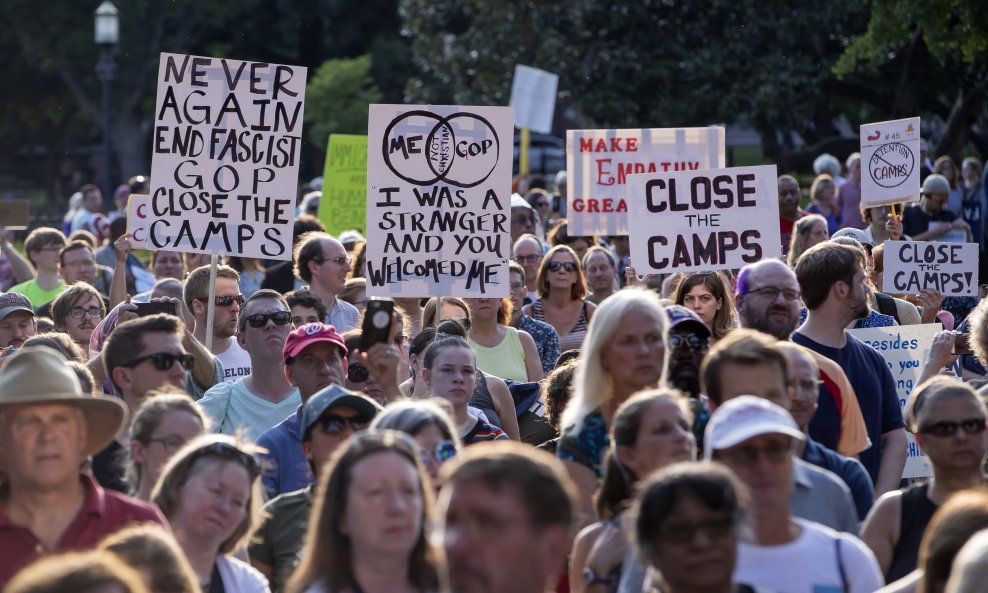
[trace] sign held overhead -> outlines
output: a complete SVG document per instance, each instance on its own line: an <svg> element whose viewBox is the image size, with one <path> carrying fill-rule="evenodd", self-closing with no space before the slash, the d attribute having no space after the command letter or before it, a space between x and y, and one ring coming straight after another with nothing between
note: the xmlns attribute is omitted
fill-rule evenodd
<svg viewBox="0 0 988 593"><path fill-rule="evenodd" d="M867 124L860 126L861 166L861 203L866 207L918 201L920 191L920 117Z"/></svg>

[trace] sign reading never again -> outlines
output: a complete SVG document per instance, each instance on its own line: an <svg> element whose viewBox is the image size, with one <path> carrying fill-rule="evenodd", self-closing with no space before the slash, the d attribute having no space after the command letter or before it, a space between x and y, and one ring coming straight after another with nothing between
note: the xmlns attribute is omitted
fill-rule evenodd
<svg viewBox="0 0 988 593"><path fill-rule="evenodd" d="M511 184L513 111L506 107L371 105L369 111L367 202L367 242L366 259L367 295L372 296L407 296L507 297L508 293L507 267L511 249L509 230Z"/></svg>
<svg viewBox="0 0 988 593"><path fill-rule="evenodd" d="M208 253L291 260L292 235L302 130L306 69L302 67L163 53L160 60L153 143L150 213L152 221L148 229L148 248L187 252Z"/></svg>
<svg viewBox="0 0 988 593"><path fill-rule="evenodd" d="M628 177L630 248L633 265L638 273L692 272L739 268L766 258L781 257L781 241L778 220L778 190L775 165L764 166L632 175Z"/></svg>

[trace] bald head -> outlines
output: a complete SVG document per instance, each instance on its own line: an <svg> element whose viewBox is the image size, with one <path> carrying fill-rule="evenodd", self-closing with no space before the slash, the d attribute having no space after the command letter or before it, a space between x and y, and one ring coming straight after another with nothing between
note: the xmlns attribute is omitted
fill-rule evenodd
<svg viewBox="0 0 988 593"><path fill-rule="evenodd" d="M750 328L773 336L780 340L788 340L799 321L800 303L799 299L800 289L794 272L780 260L769 259L744 267L738 276L735 301L742 327Z"/></svg>

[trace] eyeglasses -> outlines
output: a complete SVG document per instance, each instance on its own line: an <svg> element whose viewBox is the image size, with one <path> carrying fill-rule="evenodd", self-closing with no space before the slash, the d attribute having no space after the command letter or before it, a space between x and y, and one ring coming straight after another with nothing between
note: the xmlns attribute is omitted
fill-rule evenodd
<svg viewBox="0 0 988 593"><path fill-rule="evenodd" d="M789 384L793 387L799 388L808 391L813 390L817 390L818 388L823 382L819 380L804 379L804 380L793 381Z"/></svg>
<svg viewBox="0 0 988 593"><path fill-rule="evenodd" d="M324 432L329 435L337 435L341 433L347 424L355 432L365 429L369 423L365 420L355 417L346 417L334 414L325 414L317 420L317 424L321 427Z"/></svg>
<svg viewBox="0 0 988 593"><path fill-rule="evenodd" d="M246 298L241 294L236 295L214 296L214 303L216 307L223 307L230 306L235 301L239 306L243 306ZM207 302L209 297L195 298L196 301Z"/></svg>
<svg viewBox="0 0 988 593"><path fill-rule="evenodd" d="M562 268L567 272L573 272L577 269L577 265L573 262L557 262L553 261L548 263L548 269L551 271L557 271Z"/></svg>
<svg viewBox="0 0 988 593"><path fill-rule="evenodd" d="M97 307L86 308L78 307L73 307L69 312L69 316L74 319L82 319L88 316L93 319L101 319L103 316L103 311Z"/></svg>
<svg viewBox="0 0 988 593"><path fill-rule="evenodd" d="M134 368L146 360L150 360L155 369L159 371L166 371L171 369L176 361L187 371L193 367L195 360L193 355L188 353L176 354L165 352L159 352L146 355L133 360L128 363L121 365L126 368Z"/></svg>
<svg viewBox="0 0 988 593"><path fill-rule="evenodd" d="M252 455L229 443L223 442L216 442L206 446L202 447L198 449L190 455L190 464L199 458L206 456L212 456L241 463L247 469L252 482L260 473L260 466L256 458Z"/></svg>
<svg viewBox="0 0 988 593"><path fill-rule="evenodd" d="M512 291L519 291L525 288L527 286L523 283L510 283L508 288Z"/></svg>
<svg viewBox="0 0 988 593"><path fill-rule="evenodd" d="M292 322L291 311L278 311L273 313L258 313L247 316L245 322L253 328L261 328L266 326L269 320L273 321L276 326L283 326Z"/></svg>
<svg viewBox="0 0 988 593"><path fill-rule="evenodd" d="M741 465L746 466L750 466L755 465L760 457L764 455L770 462L778 464L786 460L790 454L791 450L791 442L773 441L764 447L746 446L740 447L718 452L718 456L723 458L732 459Z"/></svg>
<svg viewBox="0 0 988 593"><path fill-rule="evenodd" d="M369 377L369 371L365 366L356 362L348 365L347 376L348 380L354 383L361 383L367 381Z"/></svg>
<svg viewBox="0 0 988 593"><path fill-rule="evenodd" d="M708 340L700 337L694 334L685 335L671 332L668 336L669 345L671 349L676 350L685 345L688 350L699 353L708 351Z"/></svg>
<svg viewBox="0 0 988 593"><path fill-rule="evenodd" d="M942 421L920 429L920 434L927 434L939 437L948 437L953 436L957 433L958 429L962 429L966 434L972 435L979 434L985 431L986 427L986 422L985 418L978 418L965 420L959 422L951 421Z"/></svg>
<svg viewBox="0 0 988 593"><path fill-rule="evenodd" d="M733 518L727 515L722 515L694 522L672 520L668 521L661 527L659 537L663 543L686 544L693 542L700 531L709 539L719 539L729 536L733 531L735 524Z"/></svg>
<svg viewBox="0 0 988 593"><path fill-rule="evenodd" d="M530 255L523 255L515 256L514 259L518 264L534 263L542 260L543 256L536 254L532 254Z"/></svg>
<svg viewBox="0 0 988 593"><path fill-rule="evenodd" d="M441 465L455 456L457 452L455 445L452 441L444 440L438 443L432 452L422 449L420 451L420 457L423 465L428 465L433 460L439 465Z"/></svg>
<svg viewBox="0 0 988 593"><path fill-rule="evenodd" d="M179 437L171 436L172 437L156 438L150 438L146 440L148 444L156 442L161 444L165 451L170 454L173 454L179 450L187 441Z"/></svg>
<svg viewBox="0 0 988 593"><path fill-rule="evenodd" d="M777 299L779 294L782 294L784 300L788 302L794 302L799 300L801 294L798 290L773 287L764 287L750 290L741 294L745 296L750 295L774 301Z"/></svg>
<svg viewBox="0 0 988 593"><path fill-rule="evenodd" d="M327 262L331 262L336 264L341 267L344 267L352 263L352 259L348 256L341 256L334 258L314 258L315 261L320 264Z"/></svg>

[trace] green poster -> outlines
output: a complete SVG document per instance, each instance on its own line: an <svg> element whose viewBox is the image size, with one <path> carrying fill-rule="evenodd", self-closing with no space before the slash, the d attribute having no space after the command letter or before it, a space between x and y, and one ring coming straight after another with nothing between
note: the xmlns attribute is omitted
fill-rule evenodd
<svg viewBox="0 0 988 593"><path fill-rule="evenodd" d="M366 135L352 135L332 134L329 139L323 178L323 195L320 201L318 216L329 234L337 236L343 231L356 229L365 235L367 153L368 141Z"/></svg>

